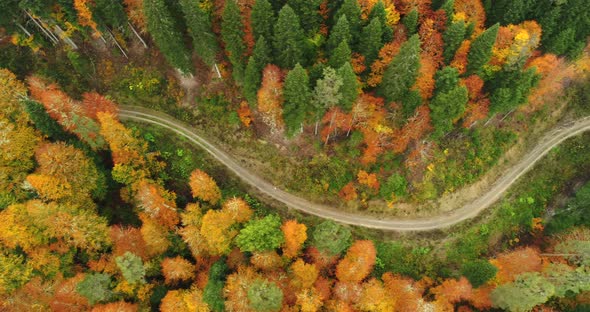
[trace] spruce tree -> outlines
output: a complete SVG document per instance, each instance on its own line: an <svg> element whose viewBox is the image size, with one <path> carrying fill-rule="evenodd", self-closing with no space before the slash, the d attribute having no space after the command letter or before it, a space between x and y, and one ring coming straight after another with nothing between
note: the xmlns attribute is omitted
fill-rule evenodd
<svg viewBox="0 0 590 312"><path fill-rule="evenodd" d="M303 30L300 25L299 19L291 7L288 4L283 7L279 13L278 21L275 26L274 43L275 62L282 68L292 68L298 63L304 64L306 63L304 59L305 41Z"/></svg>
<svg viewBox="0 0 590 312"><path fill-rule="evenodd" d="M351 46L355 46L359 39L361 30L361 10L358 4L357 0L344 0L343 4L338 10L335 16L338 20L342 16L346 15L350 28L350 34L352 38L352 42Z"/></svg>
<svg viewBox="0 0 590 312"><path fill-rule="evenodd" d="M471 45L471 48L467 57L468 62L467 67L467 73L470 74L476 73L480 71L484 65L488 63L491 57L492 52L492 48L495 42L498 32L499 28L499 24L495 24L495 25L487 29L474 40Z"/></svg>
<svg viewBox="0 0 590 312"><path fill-rule="evenodd" d="M334 49L331 55L329 60L328 65L333 68L339 68L346 63L347 63L351 61L351 55L352 53L346 41L345 41L340 42L340 43L336 49Z"/></svg>
<svg viewBox="0 0 590 312"><path fill-rule="evenodd" d="M416 34L406 41L400 48L399 52L388 66L384 73L382 82L379 87L379 93L384 96L387 102L401 101L410 88L413 86L418 76L420 67L420 41L418 35Z"/></svg>
<svg viewBox="0 0 590 312"><path fill-rule="evenodd" d="M211 26L211 22L207 13L203 12L199 6L199 0L180 0L179 3L187 24L190 33L193 40L193 47L195 51L203 61L210 66L214 65L216 53L219 49L215 34L212 31Z"/></svg>
<svg viewBox="0 0 590 312"><path fill-rule="evenodd" d="M465 37L466 27L465 23L462 21L458 21L451 24L446 30L443 34L444 48L443 55L447 64L452 61L454 57L457 50L461 44Z"/></svg>
<svg viewBox="0 0 590 312"><path fill-rule="evenodd" d="M536 68L530 68L523 72L519 69L515 70L503 70L497 73L492 81L488 83L491 90L490 95L490 113L504 113L516 108L520 105L526 102L530 93L531 89L537 85L540 77L536 72Z"/></svg>
<svg viewBox="0 0 590 312"><path fill-rule="evenodd" d="M235 0L226 0L225 8L222 15L221 32L222 38L225 44L225 48L233 68L233 75L235 82L239 85L241 85L243 81L244 71L244 61L243 56L246 50L245 45L243 41L244 31L243 32L244 27L242 22L239 8Z"/></svg>
<svg viewBox="0 0 590 312"><path fill-rule="evenodd" d="M361 36L359 48L361 53L365 56L365 64L369 67L377 58L380 50L383 46L382 37L382 28L380 20L377 18L373 18L370 23L370 24L363 28Z"/></svg>
<svg viewBox="0 0 590 312"><path fill-rule="evenodd" d="M360 86L356 75L353 69L351 63L347 62L337 70L337 74L342 80L342 86L340 90L342 95L340 102L340 106L346 111L350 111L353 103L357 100L359 94L359 90Z"/></svg>
<svg viewBox="0 0 590 312"><path fill-rule="evenodd" d="M440 9L444 11L445 11L447 18L447 25L451 23L453 19L454 9L454 4L455 0L446 0L443 4Z"/></svg>
<svg viewBox="0 0 590 312"><path fill-rule="evenodd" d="M341 15L338 20L334 27L330 31L328 39L326 43L326 51L329 55L334 49L336 49L341 42L346 42L350 46L352 42L352 38L350 32L350 25L348 19L346 15Z"/></svg>
<svg viewBox="0 0 590 312"><path fill-rule="evenodd" d="M272 7L268 0L256 0L252 8L251 15L251 22L254 38L259 38L262 36L267 39L271 39L273 33L272 28L276 21L274 12Z"/></svg>
<svg viewBox="0 0 590 312"><path fill-rule="evenodd" d="M117 1L107 0L94 0L95 7L93 11L94 20L95 19L112 27L123 27L127 22L127 16L121 2Z"/></svg>
<svg viewBox="0 0 590 312"><path fill-rule="evenodd" d="M320 25L322 21L322 17L319 13L319 8L322 0L288 0L287 2L294 11L299 16L301 24L305 32L309 35L319 32Z"/></svg>
<svg viewBox="0 0 590 312"><path fill-rule="evenodd" d="M382 0L379 0L373 7L369 15L369 20L373 20L374 18L378 18L381 23L383 35L382 41L385 43L389 42L393 40L393 30L387 23L387 13L385 10L385 6Z"/></svg>
<svg viewBox="0 0 590 312"><path fill-rule="evenodd" d="M306 113L310 111L311 97L311 92L309 86L309 78L305 69L298 63L287 75L285 79L283 91L284 102L283 107L283 117L285 122L287 135L290 137L294 135L301 127L304 121Z"/></svg>
<svg viewBox="0 0 590 312"><path fill-rule="evenodd" d="M343 83L342 79L332 67L325 67L323 73L323 77L317 81L313 94L313 102L315 113L316 129L321 117L324 113L326 111L339 104L342 98L341 90Z"/></svg>
<svg viewBox="0 0 590 312"><path fill-rule="evenodd" d="M262 71L267 64L271 63L271 51L265 38L261 36L257 41L252 54L249 58L247 66L246 66L243 90L247 101L254 107L257 103L257 92L261 82L262 76Z"/></svg>
<svg viewBox="0 0 590 312"><path fill-rule="evenodd" d="M434 128L433 137L437 139L442 137L453 128L454 121L460 117L464 113L466 105L468 101L468 91L466 87L459 84L459 73L456 68L446 67L437 72L435 76L435 94L432 99L429 106L431 110L431 117Z"/></svg>
<svg viewBox="0 0 590 312"><path fill-rule="evenodd" d="M169 9L166 5L163 0L145 0L143 3L143 9L146 19L148 29L154 41L166 59L173 67L177 68L185 74L191 74L193 71L190 52L184 44L182 32L178 30L176 23Z"/></svg>
<svg viewBox="0 0 590 312"><path fill-rule="evenodd" d="M412 35L416 33L417 31L419 14L416 8L415 8L402 18L402 24L406 27L408 35Z"/></svg>

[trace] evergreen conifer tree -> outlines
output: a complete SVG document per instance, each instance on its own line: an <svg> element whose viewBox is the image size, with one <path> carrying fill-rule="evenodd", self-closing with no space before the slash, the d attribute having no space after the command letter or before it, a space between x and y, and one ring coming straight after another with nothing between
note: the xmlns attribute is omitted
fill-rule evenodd
<svg viewBox="0 0 590 312"><path fill-rule="evenodd" d="M378 58L379 52L383 45L382 38L382 24L378 18L373 18L370 23L370 24L364 27L361 35L359 48L361 53L365 56L365 64L369 66Z"/></svg>
<svg viewBox="0 0 590 312"><path fill-rule="evenodd" d="M319 13L319 8L322 0L288 0L287 2L294 11L299 16L302 27L306 33L310 35L316 33L319 29L322 19L321 15Z"/></svg>
<svg viewBox="0 0 590 312"><path fill-rule="evenodd" d="M284 100L283 109L283 117L285 122L287 135L291 137L302 127L306 114L310 110L311 98L311 92L309 86L309 78L305 69L298 63L287 75L285 79L283 91Z"/></svg>
<svg viewBox="0 0 590 312"><path fill-rule="evenodd" d="M431 117L434 128L433 137L440 138L452 129L454 122L464 113L468 98L468 91L466 87L459 84L459 72L454 67L446 67L437 72L435 76L436 81L435 86L435 94L430 103Z"/></svg>
<svg viewBox="0 0 590 312"><path fill-rule="evenodd" d="M451 62L457 50L461 44L465 37L466 31L466 24L462 21L458 21L453 23L447 28L443 34L444 46L444 50L443 55L447 64Z"/></svg>
<svg viewBox="0 0 590 312"><path fill-rule="evenodd" d="M484 65L488 63L491 57L492 52L492 48L495 42L498 33L499 27L499 23L494 25L486 30L481 34L472 42L470 51L467 58L468 62L467 67L467 73L470 74L476 73L480 71Z"/></svg>
<svg viewBox="0 0 590 312"><path fill-rule="evenodd" d="M337 22L331 30L329 34L328 39L326 43L326 52L331 53L335 49L336 49L341 42L346 42L350 46L352 42L352 38L350 32L350 26L346 15L341 15Z"/></svg>
<svg viewBox="0 0 590 312"><path fill-rule="evenodd" d="M418 19L419 15L418 12L416 8L415 8L402 18L402 24L406 27L408 35L412 35L416 33L417 31L418 23Z"/></svg>
<svg viewBox="0 0 590 312"><path fill-rule="evenodd" d="M328 65L333 68L339 68L346 63L347 63L351 61L351 53L352 53L346 41L342 41L338 46L336 49L334 49L331 55L329 60Z"/></svg>
<svg viewBox="0 0 590 312"><path fill-rule="evenodd" d="M251 15L251 21L254 38L258 39L262 36L268 40L272 38L273 31L272 30L273 26L275 23L275 15L272 7L268 0L256 0L252 8Z"/></svg>
<svg viewBox="0 0 590 312"><path fill-rule="evenodd" d="M400 101L402 100L404 96L413 85L418 77L420 65L420 41L418 35L416 34L406 41L401 47L399 52L388 66L384 73L382 82L379 87L379 93L385 98L387 102Z"/></svg>
<svg viewBox="0 0 590 312"><path fill-rule="evenodd" d="M261 82L262 76L262 71L266 65L271 63L271 50L265 38L261 36L257 41L252 54L249 58L247 66L246 65L244 84L244 95L249 103L254 106L257 104L257 92Z"/></svg>
<svg viewBox="0 0 590 312"><path fill-rule="evenodd" d="M387 23L387 13L385 10L385 6L382 0L379 0L373 7L369 15L369 20L373 20L374 18L378 18L381 23L382 31L383 35L382 42L385 43L389 42L393 40L393 30Z"/></svg>
<svg viewBox="0 0 590 312"><path fill-rule="evenodd" d="M341 91L342 97L340 101L340 106L346 110L346 111L350 111L353 103L357 100L359 94L359 90L360 86L356 75L353 69L351 63L347 62L337 70L337 74L342 80L342 84Z"/></svg>
<svg viewBox="0 0 590 312"><path fill-rule="evenodd" d="M166 59L173 67L177 68L185 74L191 74L193 71L190 52L184 44L182 32L178 30L177 25L169 9L163 0L145 0L143 3L143 9L147 23L147 27L154 41Z"/></svg>
<svg viewBox="0 0 590 312"><path fill-rule="evenodd" d="M292 68L298 63L305 64L304 54L305 48L305 38L300 24L299 19L291 7L287 3L281 10L275 27L274 42L274 46L275 60L278 65L283 68Z"/></svg>
<svg viewBox="0 0 590 312"><path fill-rule="evenodd" d="M361 10L358 4L357 0L344 0L341 6L336 13L335 18L340 19L340 17L345 15L347 17L350 29L350 33L352 40L351 46L355 46L359 39L361 30Z"/></svg>
<svg viewBox="0 0 590 312"><path fill-rule="evenodd" d="M193 40L193 47L195 51L204 62L210 66L212 66L215 62L215 58L216 54L219 49L215 34L212 32L210 19L207 13L203 12L199 6L199 0L180 0L179 3L183 13L190 33Z"/></svg>
<svg viewBox="0 0 590 312"><path fill-rule="evenodd" d="M221 30L222 38L225 44L226 52L233 68L233 75L235 82L239 85L241 85L244 77L244 55L246 48L243 41L244 31L243 32L244 27L242 22L239 8L235 0L226 0L226 2L222 17Z"/></svg>

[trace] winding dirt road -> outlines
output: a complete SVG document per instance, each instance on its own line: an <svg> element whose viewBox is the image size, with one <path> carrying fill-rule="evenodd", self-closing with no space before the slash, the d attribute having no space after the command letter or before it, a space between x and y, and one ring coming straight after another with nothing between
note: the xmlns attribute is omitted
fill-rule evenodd
<svg viewBox="0 0 590 312"><path fill-rule="evenodd" d="M187 125L166 114L145 108L128 106L121 106L119 117L123 120L129 120L156 125L176 133L186 138L192 143L205 150L212 156L232 171L245 182L255 187L262 193L294 209L323 218L357 226L383 230L404 232L411 231L424 231L442 229L474 217L497 201L509 188L514 182L532 168L536 162L549 152L553 148L565 140L584 132L590 130L590 116L575 121L555 128L544 135L539 144L525 155L522 159L493 184L488 192L470 203L446 213L431 217L415 219L391 219L365 215L360 215L339 211L333 208L312 202L281 190L239 164L228 155L199 135Z"/></svg>

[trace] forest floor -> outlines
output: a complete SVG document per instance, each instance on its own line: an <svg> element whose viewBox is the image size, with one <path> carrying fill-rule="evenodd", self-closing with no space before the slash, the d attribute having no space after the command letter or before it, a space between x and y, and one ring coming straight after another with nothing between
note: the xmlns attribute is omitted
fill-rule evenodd
<svg viewBox="0 0 590 312"><path fill-rule="evenodd" d="M504 175L495 181L491 188L486 192L473 197L473 201L441 214L424 218L402 219L397 219L361 214L355 214L341 211L324 205L313 203L307 200L282 190L236 162L233 157L220 150L214 145L210 143L189 126L165 114L144 108L123 106L120 113L122 119L144 122L160 126L187 138L188 140L202 148L227 167L245 182L253 186L261 193L285 204L289 207L314 215L344 223L370 228L395 231L422 231L446 228L460 222L474 217L497 201L520 177L532 168L537 161L562 142L569 138L590 130L590 117L582 118L570 123L560 125L545 134L536 146L531 150L516 164L506 171Z"/></svg>

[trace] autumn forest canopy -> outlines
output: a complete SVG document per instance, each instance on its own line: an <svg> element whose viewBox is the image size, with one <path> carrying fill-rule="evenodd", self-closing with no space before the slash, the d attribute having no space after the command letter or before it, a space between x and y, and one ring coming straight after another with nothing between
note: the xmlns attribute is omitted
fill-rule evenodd
<svg viewBox="0 0 590 312"><path fill-rule="evenodd" d="M590 135L586 134L569 139L542 159L505 196L476 219L433 232L398 235L349 226L295 212L259 196L205 153L174 133L154 126L125 120L119 106L141 106L169 114L198 130L246 167L285 191L347 212L393 217L429 217L449 210L466 186L477 195L553 126L590 115L590 11L586 0L0 0L0 310L5 311L426 311L587 311L590 307Z"/></svg>

